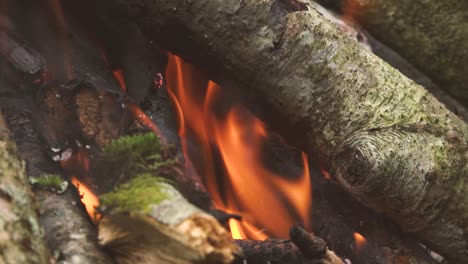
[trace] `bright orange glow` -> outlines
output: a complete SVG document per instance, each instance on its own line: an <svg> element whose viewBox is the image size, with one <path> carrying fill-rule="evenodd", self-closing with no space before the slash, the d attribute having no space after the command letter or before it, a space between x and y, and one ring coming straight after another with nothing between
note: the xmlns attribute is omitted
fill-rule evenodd
<svg viewBox="0 0 468 264"><path fill-rule="evenodd" d="M85 206L88 214L95 223L99 221L100 215L95 211L99 204L99 201L97 197L84 183L80 182L77 178L73 177L72 178L72 183L76 186L79 191L81 196L81 200Z"/></svg>
<svg viewBox="0 0 468 264"><path fill-rule="evenodd" d="M240 224L238 220L234 219L230 219L229 221L230 231L231 229L232 238L237 239L241 239L246 237L246 236L243 232L242 227L241 229Z"/></svg>
<svg viewBox="0 0 468 264"><path fill-rule="evenodd" d="M367 242L366 238L359 233L358 232L354 232L354 238L357 251L358 250L360 250Z"/></svg>
<svg viewBox="0 0 468 264"><path fill-rule="evenodd" d="M140 124L144 126L150 130L158 136L162 143L167 143L166 140L162 134L160 130L152 120L141 108L136 105L130 102L129 107L129 108L134 117Z"/></svg>
<svg viewBox="0 0 468 264"><path fill-rule="evenodd" d="M175 106L179 122L179 134L187 169L191 172L197 172L203 180L205 186L210 193L217 208L228 212L242 215L243 221L233 220L228 221L233 238L246 238L262 240L271 236L287 238L290 226L300 223L310 228L311 186L306 153L302 154L304 169L302 175L293 177L274 173L263 163L262 148L269 137L269 133L264 123L257 118L241 105L233 104L226 109L227 102L219 108L219 100L222 90L215 82L203 78L192 66L186 63L176 56L169 54L169 59L166 75L167 84L169 95ZM214 161L221 159L222 169ZM216 176L223 173L227 175L221 179ZM196 168L192 166L199 163L203 163ZM197 144L196 150L193 150L193 144ZM198 162L192 161L194 157Z"/></svg>
<svg viewBox="0 0 468 264"><path fill-rule="evenodd" d="M99 217L95 210L99 203L98 199L94 193L90 189L87 183L79 180L78 178L89 179L88 173L89 171L89 154L85 148L81 147L69 159L61 161L62 168L67 175L71 176L72 182L78 189L82 197L81 200L85 206L89 216L94 222L98 221Z"/></svg>
<svg viewBox="0 0 468 264"><path fill-rule="evenodd" d="M167 143L166 139L165 139L160 130L152 120L138 105L129 102L128 106L133 116L140 124L144 126L150 130L158 136L162 143ZM123 71L122 69L113 70L113 74L116 80L119 84L123 92L127 93L127 88ZM106 58L105 52L101 51L102 55L105 61L107 61L107 56Z"/></svg>

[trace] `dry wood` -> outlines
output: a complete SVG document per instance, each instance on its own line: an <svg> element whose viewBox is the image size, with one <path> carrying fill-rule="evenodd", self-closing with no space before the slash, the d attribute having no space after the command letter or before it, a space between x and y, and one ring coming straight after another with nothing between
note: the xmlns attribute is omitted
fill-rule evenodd
<svg viewBox="0 0 468 264"><path fill-rule="evenodd" d="M288 12L283 5L273 0L248 2L239 0L225 1L212 0L196 1L142 1L109 0L100 2L110 8L115 4L141 26L144 32L166 47L181 53L201 65L211 66L212 72L223 73L236 80L246 93L252 92L258 95L257 102L262 99L270 112L264 118L291 140L307 148L343 187L364 203L396 221L404 231L414 233L423 241L453 261L468 261L466 233L468 228L468 188L465 183L468 169L466 153L468 129L465 123L451 113L421 86L417 85L384 62L359 46L314 10L294 12ZM223 79L218 75L213 75L214 79Z"/></svg>

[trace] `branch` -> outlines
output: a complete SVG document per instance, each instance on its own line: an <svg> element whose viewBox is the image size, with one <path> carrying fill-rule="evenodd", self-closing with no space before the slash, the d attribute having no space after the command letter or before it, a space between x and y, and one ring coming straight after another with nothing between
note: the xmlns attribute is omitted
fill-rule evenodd
<svg viewBox="0 0 468 264"><path fill-rule="evenodd" d="M177 183L183 177L181 168L171 151L166 150L152 132L148 134L122 137L104 148L98 160L99 167L95 168L97 177L108 177L114 175L112 182L114 186L100 196L100 210L104 216L100 229L101 234L106 234L104 241L105 246L110 249L119 263L135 263L136 260L151 263L231 263L239 249L233 242L229 232L221 226L215 218L188 202L184 196L179 192Z"/></svg>
<svg viewBox="0 0 468 264"><path fill-rule="evenodd" d="M29 187L29 183L25 171L24 164L20 159L17 152L16 146L12 141L10 134L2 115L0 111L0 212L0 238L0 246L1 250L0 259L1 263L34 263L43 264L48 263L49 253L47 248L43 240L43 231L39 224L38 218L33 201L33 196Z"/></svg>
<svg viewBox="0 0 468 264"><path fill-rule="evenodd" d="M357 20L374 35L406 58L417 67L427 74L461 103L468 107L468 95L465 85L468 81L468 76L464 67L468 62L468 54L462 51L468 50L468 20L466 16L468 5L466 1L460 0L413 2L402 0L347 1L337 0L321 0L319 2L339 8L345 16L353 18Z"/></svg>

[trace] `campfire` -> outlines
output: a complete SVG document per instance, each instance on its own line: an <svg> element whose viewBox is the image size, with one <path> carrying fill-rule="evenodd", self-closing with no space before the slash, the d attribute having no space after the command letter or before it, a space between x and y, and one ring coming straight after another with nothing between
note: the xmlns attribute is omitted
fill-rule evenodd
<svg viewBox="0 0 468 264"><path fill-rule="evenodd" d="M466 200L467 145L466 104L454 78L465 78L455 70L432 76L432 67L424 67L424 45L414 54L390 36L382 36L377 30L397 31L378 18L387 16L387 4L350 1L313 1L282 0L254 1L127 1L17 0L0 0L0 163L0 251L6 263L243 263L253 264L360 263L461 263L468 262Z"/></svg>

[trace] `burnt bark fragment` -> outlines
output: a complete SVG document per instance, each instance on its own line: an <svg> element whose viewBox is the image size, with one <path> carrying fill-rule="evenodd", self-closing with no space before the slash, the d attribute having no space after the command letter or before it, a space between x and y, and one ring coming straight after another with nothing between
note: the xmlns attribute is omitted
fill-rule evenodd
<svg viewBox="0 0 468 264"><path fill-rule="evenodd" d="M227 1L208 0L202 1L138 1L113 0L99 3L115 4L141 26L142 30L165 47L176 51L214 72L225 74L212 76L215 80L227 77L234 78L245 93L257 93L257 104L261 101L269 112L262 117L294 143L303 146L348 191L367 205L396 221L404 231L415 234L424 242L451 260L462 262L468 260L466 233L468 229L467 186L468 164L466 155L468 128L464 122L450 112L424 89L351 40L314 10L288 13L277 12L277 1L248 2L239 0ZM354 185L349 180L358 164L370 164L360 177L370 179L362 185ZM363 154L363 163L359 162L347 153ZM274 42L284 36L282 45L275 48Z"/></svg>
<svg viewBox="0 0 468 264"><path fill-rule="evenodd" d="M233 264L239 264L243 263L252 264L261 264L265 263L278 264L342 264L345 262L334 254L335 253L327 249L327 243L322 239L300 227L295 226L290 229L290 234L291 240L279 239L268 239L263 241L247 240L236 240L236 243L243 249L243 254L237 257Z"/></svg>

